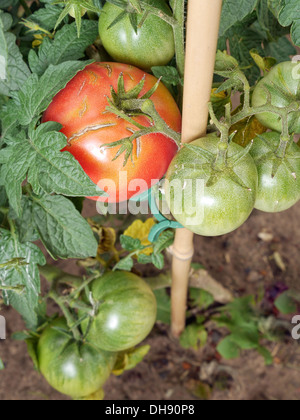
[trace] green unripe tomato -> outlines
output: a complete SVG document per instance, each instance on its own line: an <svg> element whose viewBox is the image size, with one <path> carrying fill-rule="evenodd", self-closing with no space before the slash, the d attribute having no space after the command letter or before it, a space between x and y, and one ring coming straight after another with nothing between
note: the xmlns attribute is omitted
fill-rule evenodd
<svg viewBox="0 0 300 420"><path fill-rule="evenodd" d="M252 100L252 104L255 108L266 104L270 95L272 105L281 108L285 108L294 103L300 104L300 63L286 62L276 65L257 85L253 93ZM282 132L282 120L278 115L270 113L256 114L257 119L266 127L277 132ZM300 110L289 114L289 129L290 133L300 133Z"/></svg>
<svg viewBox="0 0 300 420"><path fill-rule="evenodd" d="M87 343L82 343L78 342L59 331L52 328L55 327L68 331L67 323L62 317L48 326L43 332L38 344L37 352L40 371L51 386L58 391L73 398L83 398L95 393L100 390L109 377L116 361L116 355L108 352L102 351Z"/></svg>
<svg viewBox="0 0 300 420"><path fill-rule="evenodd" d="M272 213L281 212L290 208L300 200L300 149L296 144L292 144L287 151L285 158L280 160L281 164L274 178L273 175L273 169L276 158L276 154L280 141L280 134L275 132L270 132L262 135L256 138L253 146L250 152L257 166L259 178L259 184L255 208L262 211Z"/></svg>
<svg viewBox="0 0 300 420"><path fill-rule="evenodd" d="M115 20L122 13L122 9L110 3L106 3L102 10L99 21L99 31L102 42L106 50L115 61L136 66L142 69L149 70L154 66L163 66L169 63L174 56L175 52L175 45L173 31L172 27L160 18L153 15L149 15L141 27L138 27L137 34L132 26L128 15L110 28L110 26ZM171 11L165 0L145 0L151 5L161 10L166 14L171 15ZM138 17L139 24L143 16L141 13Z"/></svg>
<svg viewBox="0 0 300 420"><path fill-rule="evenodd" d="M228 149L228 166L222 170L213 170L212 165L203 155L187 147L183 147L173 160L167 173L165 186L166 200L175 219L188 229L197 234L210 237L223 235L232 232L243 224L249 217L254 208L258 179L257 170L254 162L250 155L248 154L231 167L230 160L233 156L244 151L242 147L232 142ZM213 136L193 141L190 146L201 149L209 156L216 157L219 145L219 139ZM232 180L236 176L244 185L242 186Z"/></svg>
<svg viewBox="0 0 300 420"><path fill-rule="evenodd" d="M157 309L156 299L152 291L145 281L132 273L120 271L121 272L111 272L94 281L92 285L92 295L94 300L100 302L99 311L91 326L87 339L103 350L117 352L126 350L142 342L150 333L156 321ZM88 325L88 319L82 325L82 329L85 333Z"/></svg>

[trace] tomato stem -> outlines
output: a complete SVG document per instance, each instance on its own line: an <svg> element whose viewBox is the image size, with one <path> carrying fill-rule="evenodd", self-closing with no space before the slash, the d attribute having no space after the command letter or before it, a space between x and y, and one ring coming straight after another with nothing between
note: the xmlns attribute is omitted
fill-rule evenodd
<svg viewBox="0 0 300 420"><path fill-rule="evenodd" d="M49 294L49 298L50 298L59 306L65 317L67 322L68 326L72 332L75 340L80 341L82 337L81 336L79 329L75 325L76 322L73 316L63 302L60 296L53 290L51 290Z"/></svg>
<svg viewBox="0 0 300 420"><path fill-rule="evenodd" d="M185 0L174 0L173 11L175 22L172 26L173 26L175 45L177 69L182 80L184 76L185 64L185 37L184 33L185 23ZM182 91L182 84L181 86L180 86Z"/></svg>

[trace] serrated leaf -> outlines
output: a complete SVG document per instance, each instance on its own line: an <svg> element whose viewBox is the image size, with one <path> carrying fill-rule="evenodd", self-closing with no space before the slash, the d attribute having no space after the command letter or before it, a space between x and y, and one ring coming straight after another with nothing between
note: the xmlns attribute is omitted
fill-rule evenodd
<svg viewBox="0 0 300 420"><path fill-rule="evenodd" d="M152 260L151 255L146 255L143 253L139 253L138 258L138 263L141 264L147 264L152 263Z"/></svg>
<svg viewBox="0 0 300 420"><path fill-rule="evenodd" d="M300 46L300 4L298 0L285 0L282 8L279 14L279 21L282 26L288 26L292 25L291 32L292 38L295 45Z"/></svg>
<svg viewBox="0 0 300 420"><path fill-rule="evenodd" d="M81 258L96 257L98 244L89 225L85 219L80 215L71 201L64 197L60 196L47 196L34 199L33 210L34 221L42 241L45 246L53 258Z"/></svg>
<svg viewBox="0 0 300 420"><path fill-rule="evenodd" d="M162 233L154 244L153 250L154 248L154 253L156 254L160 253L173 244L175 234L173 230L169 230Z"/></svg>
<svg viewBox="0 0 300 420"><path fill-rule="evenodd" d="M159 289L154 291L155 296L157 301L157 321L164 323L169 325L171 322L171 300L165 289Z"/></svg>
<svg viewBox="0 0 300 420"><path fill-rule="evenodd" d="M151 68L152 71L155 77L159 79L161 78L163 83L166 85L177 86L182 83L182 81L179 74L177 69L175 67L169 66L156 66Z"/></svg>
<svg viewBox="0 0 300 420"><path fill-rule="evenodd" d="M16 36L10 32L2 33L2 38L0 34L0 37L2 40L4 50L1 47L0 62L0 93L8 97L12 91L18 91L24 84L30 75L30 71L25 63L18 47L16 43Z"/></svg>
<svg viewBox="0 0 300 420"><path fill-rule="evenodd" d="M24 318L29 328L35 328L37 321L37 315L35 310L38 306L38 302L40 290L40 278L38 265L44 265L46 261L42 253L38 247L31 243L22 244L18 241L17 237L6 230L0 228L0 263L4 264L14 258L22 258L27 264L12 267L8 266L0 269L0 286L9 287L15 287L24 286L24 289L21 293L8 290L4 290L3 293L5 304L13 306Z"/></svg>
<svg viewBox="0 0 300 420"><path fill-rule="evenodd" d="M165 261L164 260L164 256L160 253L155 253L151 255L153 265L158 269L161 270L164 268Z"/></svg>
<svg viewBox="0 0 300 420"><path fill-rule="evenodd" d="M67 144L65 136L57 131L52 131L58 124L50 122L41 125L35 130L29 130L29 139L16 139L14 145L0 151L0 162L4 163L0 171L0 184L5 186L10 203L19 218L21 214L21 185L27 175L28 182L32 185L34 191L39 194L41 190L49 193L55 193L70 196L95 196L103 194L84 172L80 165L70 153L62 153L61 151Z"/></svg>
<svg viewBox="0 0 300 420"><path fill-rule="evenodd" d="M17 96L20 104L18 108L18 119L21 125L29 125L33 119L38 118L47 108L56 94L65 87L68 82L80 71L84 69L90 62L78 62L68 61L60 64L56 66L50 65L40 79L35 73L29 77Z"/></svg>
<svg viewBox="0 0 300 420"><path fill-rule="evenodd" d="M18 236L21 243L31 242L35 242L39 239L39 235L36 229L34 222L33 216L32 201L27 197L23 195L21 203L22 209L22 214L20 218L16 218L15 214L10 214L10 217L15 220L16 225L18 229ZM11 213L15 213L12 210Z"/></svg>
<svg viewBox="0 0 300 420"><path fill-rule="evenodd" d="M257 0L239 0L238 2L235 0L223 0L223 6L221 19L220 30L220 36L224 35L226 31L230 28L237 22L241 21L254 10L255 6L256 6Z"/></svg>
<svg viewBox="0 0 300 420"><path fill-rule="evenodd" d="M50 64L57 65L67 61L77 60L83 58L86 48L94 42L98 35L98 23L94 21L83 20L82 25L82 34L78 40L77 33L76 24L74 23L70 25L64 25L63 28L56 33L54 40L46 38L43 42L37 53L33 50L30 51L29 56L29 64L32 71L40 76L44 73Z"/></svg>
<svg viewBox="0 0 300 420"><path fill-rule="evenodd" d="M129 256L123 259L115 265L114 270L115 272L116 270L129 271L129 273L132 269L134 265L134 261L133 261L132 257Z"/></svg>
<svg viewBox="0 0 300 420"><path fill-rule="evenodd" d="M123 235L120 236L120 241L122 248L126 250L131 252L132 251L142 249L143 247L140 240L136 238L133 238L129 236Z"/></svg>
<svg viewBox="0 0 300 420"><path fill-rule="evenodd" d="M60 6L61 5L46 4L44 8L40 8L29 17L28 20L38 23L42 28L49 31L53 30L62 10Z"/></svg>

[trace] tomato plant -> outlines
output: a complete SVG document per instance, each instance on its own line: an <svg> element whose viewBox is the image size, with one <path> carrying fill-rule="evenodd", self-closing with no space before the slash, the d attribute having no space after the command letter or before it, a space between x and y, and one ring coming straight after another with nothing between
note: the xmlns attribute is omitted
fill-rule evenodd
<svg viewBox="0 0 300 420"><path fill-rule="evenodd" d="M133 8L127 13L119 7L111 3L106 3L101 14L99 22L99 31L101 40L105 48L112 58L118 62L130 64L148 70L155 66L163 66L169 63L174 56L175 52L174 40L172 27L169 24L158 17L150 14L146 17L144 12L139 13ZM171 16L171 11L165 0L152 0L146 2L160 10ZM124 6L128 8L126 1ZM123 16L123 19L118 19Z"/></svg>
<svg viewBox="0 0 300 420"><path fill-rule="evenodd" d="M125 91L129 91L145 78L140 96L144 95L157 83L157 79L136 68L124 64L110 63L96 63L88 66L71 80L65 88L57 94L43 116L43 122L55 121L63 125L62 131L68 138L68 146L62 150L73 155L93 182L97 185L102 180L109 180L116 188L110 194L109 202L119 202L126 201L138 192L131 187L134 180L143 180L145 185L141 193L152 186L152 181L161 179L165 174L172 159L178 149L176 143L162 134L150 134L134 141L132 148L132 153L125 166L122 159L114 160L117 150L100 148L108 143L116 142L134 132L136 128L133 124L121 119L116 115L105 110L108 106L107 96L111 96L111 86L118 92L118 81L120 74L124 75ZM180 131L181 119L179 110L173 98L161 83L151 97L159 114L168 125L176 131ZM150 122L146 117L138 116L135 121L149 128ZM120 177L121 171L126 171L126 180Z"/></svg>
<svg viewBox="0 0 300 420"><path fill-rule="evenodd" d="M98 347L105 350L115 352L123 351L131 348L143 341L150 333L156 320L156 300L150 288L144 281L134 274L125 272L111 272L94 281L92 285L92 291L93 299L99 303L99 309L90 327L87 337L89 341L93 343ZM86 331L88 324L88 319L83 325L83 330Z"/></svg>
<svg viewBox="0 0 300 420"><path fill-rule="evenodd" d="M270 132L257 137L250 152L257 166L259 177L259 183L255 206L258 209L269 213L285 211L297 203L300 199L300 166L298 162L300 157L299 148L296 144L290 143L287 148L283 157L279 155L280 151L278 148L280 144L280 134L274 132Z"/></svg>
<svg viewBox="0 0 300 420"><path fill-rule="evenodd" d="M68 327L66 322L62 317L49 325L42 334L38 344L37 353L39 369L51 386L60 392L74 398L80 398L88 396L100 390L107 380L111 373L116 359L116 355L97 349L88 343L79 342L75 341L73 337L69 336Z"/></svg>
<svg viewBox="0 0 300 420"><path fill-rule="evenodd" d="M207 136L183 147L181 143L181 115L185 66L185 39L186 0L64 0L60 2L19 0L1 0L0 13L0 304L14 307L24 319L27 328L16 336L26 341L33 360L53 388L72 397L91 400L103 398L103 385L111 373L118 375L136 366L149 351L149 344L135 347L146 338L157 320L166 324L170 323L170 273L164 271L152 278L152 268L161 271L165 268L165 249L175 255L173 227L180 228L174 219L195 233L205 236L216 236L230 233L245 223L254 208L272 213L288 209L299 203L299 145L295 144L294 133L300 133L299 100L299 67L296 46L300 46L299 21L293 2L254 0L240 2L239 7L232 7L232 0L224 0L207 130ZM189 324L180 341L183 346L197 349L208 342L207 324L220 305L219 326L227 326L231 334L214 347L224 358L237 357L241 350L256 349L270 364L273 358L261 344L261 338L269 338L268 323L254 307L254 299L246 297L235 299L227 289L220 303L213 294L221 288L202 267L197 275L205 279L200 288L197 280L191 290L188 305ZM297 299L285 292L274 305L286 314L291 308L295 312ZM284 273L284 263L276 251L274 261ZM234 108L232 98L237 92L240 103ZM67 269L72 275L60 269L63 260L67 260ZM251 336L240 327L250 324ZM153 218L148 219L148 198ZM85 202L87 196L102 203ZM58 313L52 316L53 302ZM41 289L41 276L47 281ZM46 263L58 259L57 265ZM0 359L0 370L6 366Z"/></svg>
<svg viewBox="0 0 300 420"><path fill-rule="evenodd" d="M257 188L257 171L253 159L248 155L244 155L244 149L233 143L229 146L227 161L223 167L216 164L217 160L219 139L214 137L207 137L195 141L181 150L172 161L167 174L166 195L172 214L181 224L199 235L208 236L217 236L229 233L241 226L249 217L254 208ZM184 192L178 195L178 190Z"/></svg>
<svg viewBox="0 0 300 420"><path fill-rule="evenodd" d="M277 65L258 83L253 92L252 102L254 107L258 107L266 104L269 99L271 104L281 108L287 108L292 105L296 106L295 111L289 114L289 127L290 133L300 133L300 114L299 107L297 107L300 97L299 81L300 77L300 68L297 62L293 63L289 61ZM268 112L256 115L260 122L268 128L275 131L280 132L282 131L282 121L279 116L271 112Z"/></svg>

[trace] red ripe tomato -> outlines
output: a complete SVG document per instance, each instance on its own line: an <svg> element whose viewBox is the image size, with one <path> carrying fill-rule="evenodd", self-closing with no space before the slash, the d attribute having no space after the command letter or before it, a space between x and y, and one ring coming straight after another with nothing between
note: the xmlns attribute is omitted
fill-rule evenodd
<svg viewBox="0 0 300 420"><path fill-rule="evenodd" d="M152 180L159 180L164 176L178 148L174 141L161 134L153 134L143 137L134 143L133 159L129 159L125 167L123 167L124 160L122 156L113 162L113 160L120 147L109 149L100 148L105 144L115 142L130 136L138 128L113 114L105 111L108 104L107 97L111 97L111 86L117 91L117 84L119 76L123 73L126 91L134 88L145 76L145 82L141 97L157 83L157 78L129 65L114 63L93 63L77 74L62 91L57 94L43 116L43 122L52 121L58 122L63 126L61 131L67 136L69 145L62 151L71 153L78 161L83 169L93 182L109 193L109 198L100 199L112 203L125 201L137 193L145 191L152 186ZM159 114L174 131L181 132L181 115L176 103L172 96L164 85L160 84L158 88L151 98ZM150 127L150 120L143 116L134 117L142 126ZM136 186L134 180L142 180L143 186ZM115 184L115 193L111 186ZM109 180L107 184L104 180Z"/></svg>

